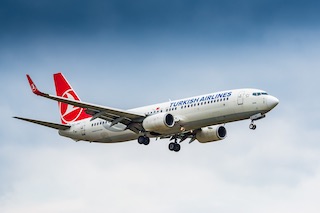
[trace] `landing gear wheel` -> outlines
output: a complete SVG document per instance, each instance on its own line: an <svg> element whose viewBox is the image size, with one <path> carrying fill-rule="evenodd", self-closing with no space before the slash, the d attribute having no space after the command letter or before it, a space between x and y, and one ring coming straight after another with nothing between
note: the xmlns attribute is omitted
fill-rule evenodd
<svg viewBox="0 0 320 213"><path fill-rule="evenodd" d="M150 138L145 136L139 136L138 139L138 143L141 144L148 145L150 142Z"/></svg>
<svg viewBox="0 0 320 213"><path fill-rule="evenodd" d="M249 127L251 130L255 130L257 126L254 124L250 124Z"/></svg>
<svg viewBox="0 0 320 213"><path fill-rule="evenodd" d="M150 138L148 137L143 138L145 139L143 144L146 145L148 145L150 142Z"/></svg>
<svg viewBox="0 0 320 213"><path fill-rule="evenodd" d="M172 143L174 142L170 143L168 147L170 151L175 151L176 152L180 151L181 148L180 144L176 143Z"/></svg>
<svg viewBox="0 0 320 213"><path fill-rule="evenodd" d="M175 143L170 143L168 147L170 151L174 151Z"/></svg>
<svg viewBox="0 0 320 213"><path fill-rule="evenodd" d="M139 136L138 138L138 142L139 144L143 144L144 142L144 136Z"/></svg>
<svg viewBox="0 0 320 213"><path fill-rule="evenodd" d="M176 143L174 149L175 152L179 152L181 148L180 144Z"/></svg>

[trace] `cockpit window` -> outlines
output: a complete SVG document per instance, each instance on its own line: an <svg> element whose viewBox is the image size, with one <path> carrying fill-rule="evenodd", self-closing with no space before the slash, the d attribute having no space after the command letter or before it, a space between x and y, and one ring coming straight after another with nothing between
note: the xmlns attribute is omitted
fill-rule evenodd
<svg viewBox="0 0 320 213"><path fill-rule="evenodd" d="M254 96L267 95L269 94L265 92L258 92L251 94Z"/></svg>

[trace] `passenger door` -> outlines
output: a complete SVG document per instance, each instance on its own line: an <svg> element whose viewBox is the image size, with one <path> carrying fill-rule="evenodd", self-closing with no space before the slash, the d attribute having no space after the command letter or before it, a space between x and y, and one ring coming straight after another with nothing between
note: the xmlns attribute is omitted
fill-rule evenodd
<svg viewBox="0 0 320 213"><path fill-rule="evenodd" d="M242 91L240 92L239 92L237 100L238 105L243 105L244 95L245 97L245 93L246 92Z"/></svg>

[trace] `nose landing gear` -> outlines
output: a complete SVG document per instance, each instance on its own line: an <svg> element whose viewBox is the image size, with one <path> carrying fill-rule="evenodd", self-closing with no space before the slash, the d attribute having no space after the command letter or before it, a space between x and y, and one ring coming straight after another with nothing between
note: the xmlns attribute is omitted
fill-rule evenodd
<svg viewBox="0 0 320 213"><path fill-rule="evenodd" d="M259 113L257 114L256 114L250 117L251 121L251 124L249 125L249 129L254 130L255 130L257 126L254 124L254 121L259 120L266 117L266 115L264 114Z"/></svg>
<svg viewBox="0 0 320 213"><path fill-rule="evenodd" d="M254 130L255 130L257 126L252 122L249 126L249 129Z"/></svg>

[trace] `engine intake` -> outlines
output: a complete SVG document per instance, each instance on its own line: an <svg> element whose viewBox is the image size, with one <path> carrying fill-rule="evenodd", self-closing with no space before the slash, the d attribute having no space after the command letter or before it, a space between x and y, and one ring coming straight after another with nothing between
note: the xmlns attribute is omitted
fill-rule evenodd
<svg viewBox="0 0 320 213"><path fill-rule="evenodd" d="M174 126L175 122L173 115L168 113L161 113L153 115L152 115L145 118L142 123L143 128L147 131L154 132L161 132L168 129L172 128Z"/></svg>
<svg viewBox="0 0 320 213"><path fill-rule="evenodd" d="M225 139L227 135L227 131L225 127L223 126L209 126L211 127L207 127L200 129L202 130L196 133L196 139L201 143L215 142L221 140Z"/></svg>

